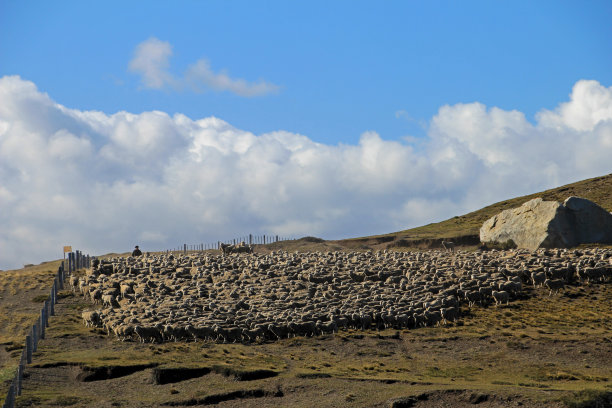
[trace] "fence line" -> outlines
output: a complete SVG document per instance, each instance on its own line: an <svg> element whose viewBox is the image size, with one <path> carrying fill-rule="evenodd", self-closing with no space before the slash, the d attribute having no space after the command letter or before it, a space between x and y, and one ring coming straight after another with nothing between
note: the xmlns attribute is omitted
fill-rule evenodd
<svg viewBox="0 0 612 408"><path fill-rule="evenodd" d="M49 325L49 317L55 315L55 305L57 302L57 291L63 289L66 278L78 269L90 267L91 259L90 255L83 255L82 252L78 251L68 253L68 270L65 269L65 262L62 261L54 278L48 299L46 300L38 318L33 325L29 333L25 338L25 346L22 352L17 369L2 407L5 408L15 408L16 397L21 395L24 370L27 365L32 363L32 353L36 351L39 339L44 339L45 335L45 330Z"/></svg>
<svg viewBox="0 0 612 408"><path fill-rule="evenodd" d="M292 240L295 238L281 237L278 235L257 235L249 234L249 235L222 241L217 241L213 243L185 244L172 249L167 249L166 252L203 252L207 250L215 250L220 249L220 244L231 244L235 245L244 242L249 245L264 245L284 241Z"/></svg>

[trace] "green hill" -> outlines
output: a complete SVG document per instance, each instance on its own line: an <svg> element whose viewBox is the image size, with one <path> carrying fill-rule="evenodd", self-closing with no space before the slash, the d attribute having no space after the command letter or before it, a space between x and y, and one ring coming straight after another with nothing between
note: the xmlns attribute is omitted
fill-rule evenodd
<svg viewBox="0 0 612 408"><path fill-rule="evenodd" d="M591 200L607 210L612 212L612 174L604 176L588 179L541 192L499 202L488 206L476 211L440 222L402 231L380 235L336 241L339 246L356 248L368 246L376 248L403 247L426 248L439 247L442 239L450 239L463 246L477 245L479 241L479 230L485 220L504 210L517 207L534 198L540 197L546 200L562 201L571 196L578 196Z"/></svg>

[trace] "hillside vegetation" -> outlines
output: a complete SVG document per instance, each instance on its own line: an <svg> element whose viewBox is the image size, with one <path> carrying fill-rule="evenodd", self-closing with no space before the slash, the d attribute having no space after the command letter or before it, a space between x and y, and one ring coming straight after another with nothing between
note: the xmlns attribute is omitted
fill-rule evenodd
<svg viewBox="0 0 612 408"><path fill-rule="evenodd" d="M440 222L392 233L373 236L335 241L336 245L352 247L368 246L381 247L407 247L426 248L439 247L441 239L453 239L459 244L464 246L477 245L480 227L486 220L504 210L518 207L529 200L539 197L547 201L557 201L562 202L570 196L576 196L588 199L596 203L608 211L612 211L612 174L604 176L588 179L541 192L502 201L488 206L476 211Z"/></svg>
<svg viewBox="0 0 612 408"><path fill-rule="evenodd" d="M530 295L505 307L475 307L466 311L461 323L399 331L391 329L380 331L345 330L334 335L299 337L255 344L196 342L170 342L158 344L119 341L100 329L84 327L80 312L93 306L81 296L67 291L57 307L58 316L51 319L46 338L40 344L18 402L19 407L89 406L110 407L178 406L209 405L229 407L312 407L313 397L321 407L387 407L389 399L406 396L406 405L395 406L435 407L437 400L449 400L449 406L467 407L480 400L480 407L524 406L529 408L594 406L594 400L610 398L610 328L604 323L611 316L601 312L612 301L610 284L570 288L562 295L550 297L545 289L527 289Z"/></svg>

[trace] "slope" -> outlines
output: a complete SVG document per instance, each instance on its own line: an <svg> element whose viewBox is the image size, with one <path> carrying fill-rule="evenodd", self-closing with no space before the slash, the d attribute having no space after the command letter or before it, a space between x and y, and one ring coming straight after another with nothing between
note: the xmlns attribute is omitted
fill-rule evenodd
<svg viewBox="0 0 612 408"><path fill-rule="evenodd" d="M546 200L564 201L567 197L577 196L589 199L607 210L612 212L612 173L608 175L584 180L552 189L520 197L510 199L493 204L476 211L440 222L392 233L372 236L335 241L336 244L345 247L357 248L369 246L374 248L387 247L427 248L438 247L443 239L451 239L461 246L479 245L479 230L485 220L504 210L517 207L534 198L540 197Z"/></svg>

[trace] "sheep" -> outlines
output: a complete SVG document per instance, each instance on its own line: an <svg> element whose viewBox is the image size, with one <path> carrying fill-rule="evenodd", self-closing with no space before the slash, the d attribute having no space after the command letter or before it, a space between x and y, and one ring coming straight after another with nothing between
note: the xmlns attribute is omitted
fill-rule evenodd
<svg viewBox="0 0 612 408"><path fill-rule="evenodd" d="M595 267L591 268L585 268L584 273L589 283L596 282L606 279L605 278L607 274L609 276L608 268L604 267Z"/></svg>
<svg viewBox="0 0 612 408"><path fill-rule="evenodd" d="M469 303L469 307L471 307L477 302L481 302L482 298L481 293L478 291L469 291L465 293L465 297L468 301Z"/></svg>
<svg viewBox="0 0 612 408"><path fill-rule="evenodd" d="M232 342L236 343L242 339L242 331L239 327L234 327L226 328L216 325L214 328L214 332L217 336L217 340L221 339L225 342Z"/></svg>
<svg viewBox="0 0 612 408"><path fill-rule="evenodd" d="M251 343L264 338L265 333L264 333L263 329L258 327L251 330L247 329L246 328L242 330L242 337L244 342Z"/></svg>
<svg viewBox="0 0 612 408"><path fill-rule="evenodd" d="M152 342L150 343L158 342L160 343L164 341L160 331L158 327L143 326L137 325L134 328L134 332L139 338L141 343Z"/></svg>
<svg viewBox="0 0 612 408"><path fill-rule="evenodd" d="M531 281L536 286L543 283L537 274L559 274L558 270L576 271L581 278L592 283L608 279L610 272L608 251L599 250L577 255L574 251L539 253L494 251L480 254L458 251L452 255L437 250L417 253L376 252L352 253L327 252L321 253L289 254L281 251L249 257L224 257L220 255L161 256L144 259L116 258L102 264L105 271L102 275L95 270L83 279L74 282L95 302L102 301L107 310L100 317L101 324L121 340L128 337L120 334L120 325L140 325L142 337L134 332L144 342L191 340L243 341L249 343L262 339L275 340L291 336L309 336L334 332L345 329L400 328L445 324L457 318L461 306L464 302L472 306L477 302L485 303L496 291L507 292L508 299L495 300L497 305L509 302L510 295L520 293L523 282ZM158 331L158 335L144 332L142 328L151 326ZM196 329L205 328L204 332L197 333ZM111 303L109 296L116 296Z"/></svg>
<svg viewBox="0 0 612 408"><path fill-rule="evenodd" d="M397 325L399 329L406 328L410 327L411 318L409 315L404 313L397 316Z"/></svg>
<svg viewBox="0 0 612 408"><path fill-rule="evenodd" d="M109 307L113 307L115 303L115 298L113 295L109 294L104 294L106 295L102 295L101 298L103 305Z"/></svg>
<svg viewBox="0 0 612 408"><path fill-rule="evenodd" d="M480 294L482 303L488 303L488 299L492 296L493 287L489 286L483 286L479 287L478 291Z"/></svg>
<svg viewBox="0 0 612 408"><path fill-rule="evenodd" d="M566 281L568 281L571 274L568 268L564 268L556 269L558 268L549 267L548 269L547 276L549 279L556 280L560 279Z"/></svg>
<svg viewBox="0 0 612 408"><path fill-rule="evenodd" d="M82 311L82 316L84 323L86 327L95 327L99 326L102 322L100 318L100 314L96 311Z"/></svg>
<svg viewBox="0 0 612 408"><path fill-rule="evenodd" d="M508 281L505 285L504 284L502 289L500 286L500 289L507 291L516 295L522 290L522 283L520 282L512 281Z"/></svg>
<svg viewBox="0 0 612 408"><path fill-rule="evenodd" d="M507 306L509 302L509 293L505 291L494 291L493 290L492 295L495 300L497 306L505 302Z"/></svg>
<svg viewBox="0 0 612 408"><path fill-rule="evenodd" d="M532 272L531 274L531 278L534 287L541 286L543 286L546 279L546 273L544 272Z"/></svg>
<svg viewBox="0 0 612 408"><path fill-rule="evenodd" d="M113 331L116 336L119 340L124 341L128 340L131 337L134 332L134 326L127 324L125 325L117 325L113 327Z"/></svg>
<svg viewBox="0 0 612 408"><path fill-rule="evenodd" d="M544 286L545 286L550 290L549 292L549 296L550 296L554 293L556 294L561 289L565 286L565 282L561 279L553 280L548 279L544 281Z"/></svg>
<svg viewBox="0 0 612 408"><path fill-rule="evenodd" d="M121 284L120 289L120 295L122 298L126 298L128 294L129 295L134 293L134 291L132 285L128 284Z"/></svg>
<svg viewBox="0 0 612 408"><path fill-rule="evenodd" d="M440 311L443 323L446 324L448 323L448 320L456 321L459 315L459 311L460 310L455 307L450 307L446 308L441 308Z"/></svg>
<svg viewBox="0 0 612 408"><path fill-rule="evenodd" d="M346 317L336 317L338 318L333 318L330 320L335 320L338 329L344 329L348 327L349 321Z"/></svg>
<svg viewBox="0 0 612 408"><path fill-rule="evenodd" d="M368 330L372 327L373 320L372 316L368 314L361 314L359 317L360 324L360 328L363 330Z"/></svg>
<svg viewBox="0 0 612 408"><path fill-rule="evenodd" d="M338 332L338 327L335 321L331 321L326 323L319 321L316 322L316 328L318 333L323 334L333 334L337 332Z"/></svg>
<svg viewBox="0 0 612 408"><path fill-rule="evenodd" d="M71 286L72 292L75 292L77 288L79 283L79 279L77 276L73 275L69 277L69 282Z"/></svg>
<svg viewBox="0 0 612 408"><path fill-rule="evenodd" d="M444 239L441 243L442 247L447 251L452 252L454 252L455 244L455 243L451 241L445 241Z"/></svg>
<svg viewBox="0 0 612 408"><path fill-rule="evenodd" d="M84 295L86 295L89 286L83 278L81 278L80 277L78 286L79 288L79 292Z"/></svg>
<svg viewBox="0 0 612 408"><path fill-rule="evenodd" d="M193 337L194 341L200 340L204 341L208 339L213 339L217 333L215 331L212 327L204 326L195 326L189 325L185 327L186 332Z"/></svg>
<svg viewBox="0 0 612 408"><path fill-rule="evenodd" d="M316 324L314 321L303 321L299 323L291 322L288 324L288 328L289 334L298 335L307 337L315 335L317 331Z"/></svg>

